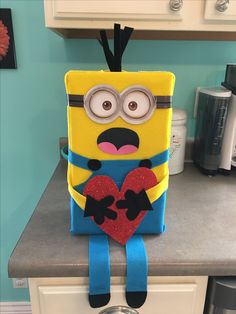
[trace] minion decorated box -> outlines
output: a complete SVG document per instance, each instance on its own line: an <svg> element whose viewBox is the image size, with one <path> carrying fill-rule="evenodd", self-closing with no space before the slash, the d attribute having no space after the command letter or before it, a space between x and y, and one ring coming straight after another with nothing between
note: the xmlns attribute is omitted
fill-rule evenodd
<svg viewBox="0 0 236 314"><path fill-rule="evenodd" d="M114 36L114 54L110 51L105 31L101 31L101 41L110 71L81 71L73 70L68 72L65 77L66 90L68 97L68 135L69 139L68 154L68 185L71 198L71 234L90 234L89 245L89 274L90 278L89 291L89 302L92 307L100 307L106 305L110 299L109 237L125 246L127 261L126 299L129 306L139 308L145 301L147 293L147 267L148 263L142 234L161 234L165 229L164 217L168 184L168 165L171 119L172 112L171 105L175 79L173 74L169 72L121 72L121 63L122 55L132 32L131 28L120 29L120 25L115 25Z"/></svg>

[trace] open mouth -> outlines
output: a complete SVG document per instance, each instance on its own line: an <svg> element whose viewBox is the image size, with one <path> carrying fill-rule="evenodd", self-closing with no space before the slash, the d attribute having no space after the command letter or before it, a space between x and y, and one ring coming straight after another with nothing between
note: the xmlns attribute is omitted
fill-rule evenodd
<svg viewBox="0 0 236 314"><path fill-rule="evenodd" d="M133 153L137 151L139 147L139 138L136 132L133 131L129 129L123 128L111 128L101 133L97 139L97 143L100 150L106 153L118 155L119 154L129 154Z"/></svg>

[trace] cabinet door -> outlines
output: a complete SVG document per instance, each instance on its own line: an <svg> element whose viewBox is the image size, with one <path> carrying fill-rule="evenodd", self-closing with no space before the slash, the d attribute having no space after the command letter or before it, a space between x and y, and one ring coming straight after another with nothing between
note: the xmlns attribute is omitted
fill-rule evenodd
<svg viewBox="0 0 236 314"><path fill-rule="evenodd" d="M205 20L213 21L217 21L220 23L226 23L235 24L236 26L236 1L234 0L206 0L205 15ZM235 30L236 32L236 27Z"/></svg>
<svg viewBox="0 0 236 314"><path fill-rule="evenodd" d="M86 19L84 20L93 19L112 20L116 19L123 20L149 20L147 21L156 20L181 20L181 10L177 11L172 11L170 8L170 0L100 0L52 0L53 10L53 15L55 19Z"/></svg>
<svg viewBox="0 0 236 314"><path fill-rule="evenodd" d="M98 309L92 309L88 303L88 286L83 284L82 285L74 284L71 280L71 284L67 281L64 285L60 281L60 285L56 284L52 284L52 282L44 280L44 282L37 281L32 283L32 278L30 281L31 303L32 301L33 314L92 314L98 314L103 309L111 307L109 306L122 305L127 306L124 295L125 287L123 284L112 284L111 289L111 300L106 307ZM159 280L159 284L155 278L154 283L150 283L148 287L148 296L144 305L138 310L139 314L202 314L206 288L207 278L205 277L195 277L184 279L175 278L167 279L164 277Z"/></svg>
<svg viewBox="0 0 236 314"><path fill-rule="evenodd" d="M139 311L140 314L174 314L194 314L194 306L196 295L196 284L161 284L159 285L155 285L149 286L149 291L147 300L143 307ZM40 286L39 289L41 314L64 314L68 313L73 314L92 314L99 313L100 309L93 309L89 307L87 296L87 291L86 287L75 286L71 287L67 286L52 287L44 286ZM126 305L126 302L124 298L124 287L120 286L112 288L111 301L104 309L110 306L121 305Z"/></svg>

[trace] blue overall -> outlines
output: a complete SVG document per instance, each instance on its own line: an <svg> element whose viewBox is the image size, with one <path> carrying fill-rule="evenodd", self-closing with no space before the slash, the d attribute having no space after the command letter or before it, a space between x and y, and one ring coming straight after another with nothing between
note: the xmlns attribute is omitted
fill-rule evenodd
<svg viewBox="0 0 236 314"><path fill-rule="evenodd" d="M84 217L84 212L77 204L71 197L71 232L74 234L90 234L89 243L89 295L101 295L110 293L110 262L108 238L100 228L88 217ZM161 233L165 230L164 219L165 202L166 198L166 192L164 192L161 197L152 204L154 210L148 212L132 237L126 242L126 250L127 268L126 291L131 292L147 291L148 262L144 242L140 234L147 233L157 234ZM93 172L87 181L74 188L79 192L82 193L84 187L90 178L97 175L106 175L112 178L119 188L120 188L127 174L132 170L139 167L140 160L102 160L100 169ZM89 159L73 152L69 150L68 155L68 161L75 166L92 171L88 167ZM168 161L169 151L167 150L150 158L151 164L151 169Z"/></svg>

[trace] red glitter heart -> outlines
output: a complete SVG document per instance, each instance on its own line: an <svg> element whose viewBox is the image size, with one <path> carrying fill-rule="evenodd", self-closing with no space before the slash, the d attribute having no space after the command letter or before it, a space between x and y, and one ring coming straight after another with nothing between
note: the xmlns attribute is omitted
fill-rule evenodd
<svg viewBox="0 0 236 314"><path fill-rule="evenodd" d="M158 183L155 174L151 170L146 168L140 167L129 172L125 179L121 188L121 190L119 190L113 179L107 176L95 176L89 180L84 189L82 193L86 196L88 195L92 197L97 200L100 200L107 196L112 195L115 200L113 204L109 208L116 212L117 216L116 220L112 220L106 217L104 223L100 225L96 225L100 228L107 234L116 241L123 245L124 245L133 234L143 219L147 212L146 210L141 211L135 220L131 221L127 219L126 214L127 209L118 209L116 206L116 201L119 200L124 199L124 195L127 190L132 190L137 193L144 189L147 190L154 186ZM89 218L94 221L93 217Z"/></svg>

